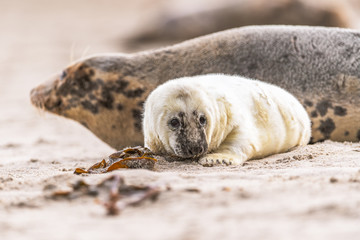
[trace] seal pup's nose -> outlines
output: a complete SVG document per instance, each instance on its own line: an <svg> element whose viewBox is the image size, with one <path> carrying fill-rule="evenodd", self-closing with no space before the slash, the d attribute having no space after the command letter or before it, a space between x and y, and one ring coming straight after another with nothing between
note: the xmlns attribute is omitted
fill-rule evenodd
<svg viewBox="0 0 360 240"><path fill-rule="evenodd" d="M188 155L191 156L198 156L203 154L204 152L204 147L200 145L190 145L187 150Z"/></svg>

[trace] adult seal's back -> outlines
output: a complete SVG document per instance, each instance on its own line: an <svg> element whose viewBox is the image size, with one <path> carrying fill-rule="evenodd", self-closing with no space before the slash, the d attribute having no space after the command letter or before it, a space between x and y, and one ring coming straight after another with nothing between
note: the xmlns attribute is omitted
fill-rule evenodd
<svg viewBox="0 0 360 240"><path fill-rule="evenodd" d="M49 111L75 120L83 124L102 140L116 148L121 148L127 145L143 144L141 125L142 104L150 92L160 84L170 79L209 73L223 73L233 75L239 75L268 82L284 88L297 97L305 107L312 121L312 142L328 139L339 141L358 141L360 137L360 81L360 32L348 29L298 26L253 26L239 28L208 35L165 48L132 54L98 55L81 60L68 67L51 81L32 90L31 99L34 105Z"/></svg>

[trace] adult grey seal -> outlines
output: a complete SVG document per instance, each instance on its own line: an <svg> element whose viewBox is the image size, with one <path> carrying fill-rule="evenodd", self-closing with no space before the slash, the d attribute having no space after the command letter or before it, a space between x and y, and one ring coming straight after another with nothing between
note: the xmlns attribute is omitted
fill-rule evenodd
<svg viewBox="0 0 360 240"><path fill-rule="evenodd" d="M148 21L149 23L139 29L137 34L128 40L128 45L132 46L136 44L140 47L148 42L180 41L232 28L253 25L272 25L276 24L293 25L321 26L330 27L352 27L352 12L345 1L320 0L316 1L308 0L234 0L212 1L205 0L202 4L195 4L199 7L194 6L188 1L182 1L174 5L174 1L166 1L164 6L160 7L157 14L152 14ZM191 8L185 7L191 4Z"/></svg>
<svg viewBox="0 0 360 240"><path fill-rule="evenodd" d="M228 165L239 165L249 159L265 157L272 154L284 152L294 147L306 145L310 139L311 131L310 120L304 108L296 98L286 91L274 85L237 76L230 76L219 74L210 74L198 76L180 78L169 81L161 85L151 92L145 103L143 123L144 140L145 144L154 154L174 157L182 159L198 157L200 164L205 165L223 164Z"/></svg>
<svg viewBox="0 0 360 240"><path fill-rule="evenodd" d="M93 56L79 61L68 67L49 82L39 86L31 91L31 100L35 106L80 122L101 139L113 147L119 149L125 146L143 144L141 125L143 103L150 92L161 83L175 78L212 73L221 73L233 75L240 75L270 83L282 87L294 95L305 107L312 121L312 142L328 139L339 141L358 141L360 137L360 79L360 32L354 30L335 28L296 26L252 26L229 30L201 37L168 47L132 54L118 54Z"/></svg>

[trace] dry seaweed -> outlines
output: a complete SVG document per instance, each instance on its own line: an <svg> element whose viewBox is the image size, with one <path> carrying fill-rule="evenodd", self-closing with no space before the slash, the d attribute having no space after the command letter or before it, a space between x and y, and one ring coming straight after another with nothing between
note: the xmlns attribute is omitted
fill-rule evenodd
<svg viewBox="0 0 360 240"><path fill-rule="evenodd" d="M160 192L160 188L155 186L133 186L125 185L123 179L118 176L113 176L105 181L111 181L110 191L108 200L104 204L107 210L107 215L116 215L123 210L128 206L136 206L148 199L152 200L156 200L157 197Z"/></svg>
<svg viewBox="0 0 360 240"><path fill-rule="evenodd" d="M78 198L87 196L90 197L97 197L97 202L102 204L106 209L107 215L117 215L127 207L130 206L137 206L147 199L155 201L158 195L162 190L159 186L149 185L141 186L143 185L127 185L122 176L114 175L109 177L97 184L89 184L82 180L79 180L73 184L72 184L70 188L66 190L53 190L51 194L47 197L50 199L57 200L73 200Z"/></svg>
<svg viewBox="0 0 360 240"><path fill-rule="evenodd" d="M112 154L105 160L105 159L93 165L88 169L79 168L75 169L74 173L77 174L87 173L91 174L95 173L104 173L112 171L121 168L144 169L153 169L157 160L153 155L153 154L149 149L139 146L131 148L126 148L122 150Z"/></svg>

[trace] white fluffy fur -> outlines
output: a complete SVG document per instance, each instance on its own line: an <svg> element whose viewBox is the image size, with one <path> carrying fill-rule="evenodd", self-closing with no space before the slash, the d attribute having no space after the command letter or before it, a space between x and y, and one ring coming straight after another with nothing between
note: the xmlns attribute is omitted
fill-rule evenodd
<svg viewBox="0 0 360 240"><path fill-rule="evenodd" d="M191 113L195 108L206 115L207 123L205 130L208 152L200 158L199 162L203 165L226 164L241 164L248 159L264 157L269 155L286 151L295 146L306 145L309 141L311 133L310 120L305 110L295 97L281 88L259 81L236 76L231 76L216 74L182 78L169 81L155 89L149 96L145 104L143 127L145 139L145 146L149 147L154 153L172 155L176 155L172 146L176 140L167 124L170 118L180 111ZM191 99L184 99L175 97L182 93L190 94Z"/></svg>

